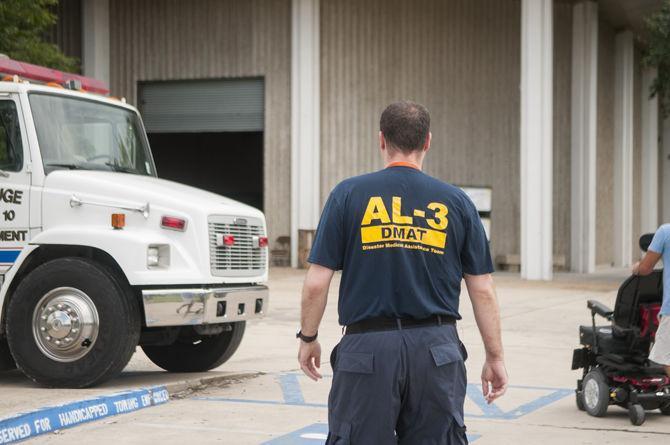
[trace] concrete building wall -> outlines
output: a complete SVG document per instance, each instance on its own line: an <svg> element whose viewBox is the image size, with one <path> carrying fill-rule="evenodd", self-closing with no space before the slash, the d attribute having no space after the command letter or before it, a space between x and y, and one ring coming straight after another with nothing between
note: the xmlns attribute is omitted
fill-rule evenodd
<svg viewBox="0 0 670 445"><path fill-rule="evenodd" d="M50 31L46 37L48 41L57 45L67 56L74 57L80 61L82 57L82 9L81 0L61 0L51 8L58 18L57 23Z"/></svg>
<svg viewBox="0 0 670 445"><path fill-rule="evenodd" d="M520 207L520 115L521 13L519 0L321 0L320 5L320 144L320 196L322 204L333 186L343 178L383 167L377 149L378 118L383 107L392 101L405 98L425 103L432 113L433 147L427 162L427 173L459 185L489 186L493 188L492 245L493 254L519 254ZM291 38L291 0L201 0L196 4L175 0L110 0L111 87L114 95L122 95L137 106L137 86L140 81L264 77L266 90L264 170L265 205L271 240L290 233ZM571 117L572 0L554 1L553 192L553 253L570 261ZM598 265L610 265L613 260L614 57L616 31L603 14L600 19L598 41L596 259ZM73 56L81 53L81 0L62 0L58 8L62 18L51 39ZM637 53L635 73L633 197L641 190L641 75ZM640 231L640 201L633 199L633 236L635 243Z"/></svg>
<svg viewBox="0 0 670 445"><path fill-rule="evenodd" d="M554 256L563 256L569 268L571 235L571 106L572 70L572 25L573 17L572 4L557 2L554 8L554 61L553 140L553 236L553 246Z"/></svg>
<svg viewBox="0 0 670 445"><path fill-rule="evenodd" d="M137 105L137 84L141 81L229 78L262 76L265 80L264 187L264 198L270 241L289 233L290 203L290 36L291 0L200 0L194 8L194 3L177 0L110 0L111 89L114 95L127 97L129 102Z"/></svg>
<svg viewBox="0 0 670 445"><path fill-rule="evenodd" d="M347 177L383 167L377 148L378 117L385 105L395 100L410 99L426 104L432 115L433 147L425 167L428 173L446 181L461 185L489 186L493 188L492 221L492 249L497 254L519 254L519 162L520 2L511 0L420 0L412 2L397 0L343 0L321 3L321 171L322 201L339 181ZM554 130L554 218L556 254L567 256L570 242L569 214L570 184L570 118L571 4L558 2L555 9L556 30Z"/></svg>
<svg viewBox="0 0 670 445"><path fill-rule="evenodd" d="M598 110L597 129L597 166L596 185L597 193L596 216L596 264L601 265L611 265L613 261L613 254L612 240L614 235L612 222L613 214L613 176L614 140L614 76L615 32L611 25L603 20L599 20L598 62L598 79L597 106Z"/></svg>
<svg viewBox="0 0 670 445"><path fill-rule="evenodd" d="M640 50L636 48L635 52L634 85L634 109L633 113L634 117L633 130L633 201L633 245L632 249L633 255L633 261L637 261L640 257L639 240L641 233L641 217L642 207L640 198L642 191L642 139L641 135L642 125L642 73L640 61L641 57Z"/></svg>

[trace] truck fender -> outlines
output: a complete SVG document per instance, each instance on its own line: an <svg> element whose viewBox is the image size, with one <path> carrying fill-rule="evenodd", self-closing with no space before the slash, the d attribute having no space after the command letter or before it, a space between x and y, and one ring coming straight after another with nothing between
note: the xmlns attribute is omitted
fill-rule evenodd
<svg viewBox="0 0 670 445"><path fill-rule="evenodd" d="M171 284L205 282L206 278L202 275L202 267L198 267L197 261L190 255L188 250L164 236L160 232L145 230L114 230L109 228L81 227L59 227L43 231L33 238L29 244L25 246L12 267L4 276L4 281L0 290L0 314L4 314L4 305L8 291L11 287L13 281L25 260L42 245L78 246L95 248L107 253L115 260L131 285L137 285L161 283L173 283ZM170 244L170 266L164 269L149 269L146 264L147 248L151 244ZM209 253L195 252L202 257L209 258ZM208 264L204 270L209 270Z"/></svg>
<svg viewBox="0 0 670 445"><path fill-rule="evenodd" d="M20 269L25 260L38 247L34 245L26 245L24 247L12 266L4 275L2 285L0 288L0 333L4 331L4 319L6 295L14 278Z"/></svg>

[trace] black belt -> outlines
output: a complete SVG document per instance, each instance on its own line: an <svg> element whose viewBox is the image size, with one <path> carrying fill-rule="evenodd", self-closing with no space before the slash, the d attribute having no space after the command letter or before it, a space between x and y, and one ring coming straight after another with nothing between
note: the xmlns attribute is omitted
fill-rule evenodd
<svg viewBox="0 0 670 445"><path fill-rule="evenodd" d="M456 324L456 318L445 315L435 315L424 319L402 318L384 318L386 317L368 319L357 322L350 325L346 326L345 335L379 331L398 330L437 325L452 324Z"/></svg>

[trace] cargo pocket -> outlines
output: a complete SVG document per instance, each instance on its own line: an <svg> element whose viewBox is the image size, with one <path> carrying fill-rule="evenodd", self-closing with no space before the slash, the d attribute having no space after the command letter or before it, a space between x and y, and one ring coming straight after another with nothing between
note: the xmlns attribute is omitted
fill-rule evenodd
<svg viewBox="0 0 670 445"><path fill-rule="evenodd" d="M468 442L465 425L461 425L455 420L452 424L450 430L448 437L449 437L449 445L468 445Z"/></svg>
<svg viewBox="0 0 670 445"><path fill-rule="evenodd" d="M330 362L331 368L334 372L335 370L335 365L337 358L337 350L339 346L339 343L333 347L333 348L330 355Z"/></svg>
<svg viewBox="0 0 670 445"><path fill-rule="evenodd" d="M467 349L463 343L459 341L460 346L462 354L462 358L464 362L467 361L468 357L468 354Z"/></svg>
<svg viewBox="0 0 670 445"><path fill-rule="evenodd" d="M430 349L431 354L436 365L439 367L456 362L460 362L464 361L464 356L461 344L451 343L442 344L433 346Z"/></svg>
<svg viewBox="0 0 670 445"><path fill-rule="evenodd" d="M346 372L364 374L372 374L374 370L374 357L372 353L341 352L337 352L336 355L336 370L339 372Z"/></svg>
<svg viewBox="0 0 670 445"><path fill-rule="evenodd" d="M351 435L351 424L347 422L344 422L331 414L329 421L329 431L328 436L326 441L326 445L350 445L351 443L350 439Z"/></svg>
<svg viewBox="0 0 670 445"><path fill-rule="evenodd" d="M433 388L428 397L432 398L434 403L442 409L444 413L452 417L453 421L450 434L465 437L465 432L460 430L464 428L463 407L467 384L464 360L465 354L460 342L435 345L430 348L430 352L436 367L432 369L434 373L429 373L431 381L429 386ZM463 441L455 441L459 445Z"/></svg>

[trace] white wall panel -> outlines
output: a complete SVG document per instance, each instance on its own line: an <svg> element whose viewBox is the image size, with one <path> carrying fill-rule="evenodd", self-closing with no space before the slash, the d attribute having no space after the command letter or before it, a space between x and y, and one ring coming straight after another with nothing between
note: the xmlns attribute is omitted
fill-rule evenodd
<svg viewBox="0 0 670 445"><path fill-rule="evenodd" d="M111 87L113 95L127 97L130 103L137 104L137 82L170 80L263 77L265 86L264 147L264 199L270 239L273 243L277 237L289 234L290 196L290 44L291 0L200 0L196 2L176 0L110 0Z"/></svg>
<svg viewBox="0 0 670 445"><path fill-rule="evenodd" d="M382 168L377 146L378 119L383 108L392 101L409 98L427 105L432 117L433 148L427 158L426 169L429 174L458 185L492 186L492 249L499 254L519 254L519 151L520 16L520 1L510 0L340 0L321 2L321 196L322 204L335 184L346 177ZM570 197L570 95L572 5L567 2L555 2L554 160L554 252L568 257L570 238L569 209Z"/></svg>

